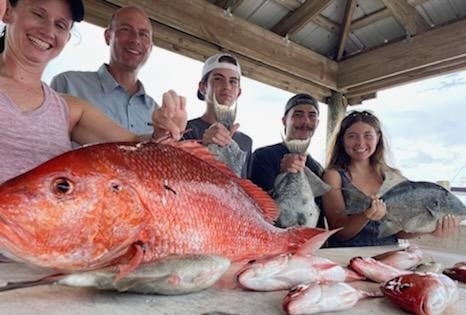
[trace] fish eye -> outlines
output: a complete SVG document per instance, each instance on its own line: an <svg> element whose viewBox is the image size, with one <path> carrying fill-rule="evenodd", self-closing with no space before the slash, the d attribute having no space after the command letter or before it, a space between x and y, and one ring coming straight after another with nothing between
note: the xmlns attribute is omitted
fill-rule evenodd
<svg viewBox="0 0 466 315"><path fill-rule="evenodd" d="M71 193L73 189L73 183L67 178L62 177L55 179L52 183L52 189L55 194L60 195L65 195Z"/></svg>
<svg viewBox="0 0 466 315"><path fill-rule="evenodd" d="M431 203L432 206L434 207L438 207L439 203L437 200L433 200Z"/></svg>

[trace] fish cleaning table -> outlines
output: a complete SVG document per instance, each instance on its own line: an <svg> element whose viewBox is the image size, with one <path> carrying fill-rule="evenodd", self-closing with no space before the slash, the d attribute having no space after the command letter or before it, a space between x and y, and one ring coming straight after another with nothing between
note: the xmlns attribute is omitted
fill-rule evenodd
<svg viewBox="0 0 466 315"><path fill-rule="evenodd" d="M284 314L282 307L282 299L286 295L286 291L264 293L236 290L217 290L213 288L201 292L178 296L160 296L98 291L86 288L76 288L53 285L48 285L8 291L0 292L0 314L15 315L65 314L70 315L78 314L87 315L127 315L136 314L140 315L149 314L184 315L188 314L199 315L254 315L265 314L269 315ZM333 260L345 266L352 256L370 256L394 249L396 247L368 247L362 248L319 249L316 254ZM407 314L393 305L387 300L383 298L374 298L360 301L353 309L338 314L356 314L360 315L371 314ZM44 274L20 264L14 263L0 263L0 281L16 281L36 279ZM460 254L444 252L421 246L424 253L424 262L433 261L442 263L444 267L451 267L454 263L466 260L466 253ZM459 283L459 299L446 310L445 315L456 315L465 314L466 304L466 285Z"/></svg>

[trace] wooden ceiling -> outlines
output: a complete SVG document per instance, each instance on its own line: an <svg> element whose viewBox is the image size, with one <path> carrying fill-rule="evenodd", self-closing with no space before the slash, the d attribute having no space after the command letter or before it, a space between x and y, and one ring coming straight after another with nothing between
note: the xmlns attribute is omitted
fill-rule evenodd
<svg viewBox="0 0 466 315"><path fill-rule="evenodd" d="M104 27L116 8L129 5L137 5L145 11L153 22L155 45L192 58L202 60L219 51L230 51L239 57L244 75L267 84L293 92L307 91L325 102L336 92L343 94L348 104L359 104L362 100L374 97L379 90L420 79L466 68L466 5L461 4L463 0L264 0L84 0L86 11L86 21Z"/></svg>

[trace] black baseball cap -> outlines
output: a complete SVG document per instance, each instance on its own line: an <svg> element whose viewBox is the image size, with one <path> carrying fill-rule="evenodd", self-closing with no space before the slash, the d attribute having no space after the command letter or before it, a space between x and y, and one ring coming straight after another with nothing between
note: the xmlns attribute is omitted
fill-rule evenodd
<svg viewBox="0 0 466 315"><path fill-rule="evenodd" d="M69 0L71 11L73 21L77 22L81 22L84 18L85 11L84 8L84 4L83 6L82 0Z"/></svg>
<svg viewBox="0 0 466 315"><path fill-rule="evenodd" d="M314 106L319 114L319 105L317 100L312 96L308 94L304 93L299 93L290 98L287 102L285 107L284 116L286 116L290 109L298 105L308 104Z"/></svg>

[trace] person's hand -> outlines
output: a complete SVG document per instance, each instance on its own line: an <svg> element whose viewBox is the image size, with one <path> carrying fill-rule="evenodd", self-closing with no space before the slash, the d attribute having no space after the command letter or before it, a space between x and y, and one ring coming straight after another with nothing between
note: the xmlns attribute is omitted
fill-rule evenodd
<svg viewBox="0 0 466 315"><path fill-rule="evenodd" d="M218 122L213 124L204 132L202 140L202 144L206 146L210 144L216 144L222 147L231 144L233 135L237 130L239 128L239 124L237 123L232 126L231 130L229 130L222 124Z"/></svg>
<svg viewBox="0 0 466 315"><path fill-rule="evenodd" d="M436 229L431 234L437 237L444 238L449 237L453 235L458 231L460 220L454 216L450 215L446 215L437 221L437 225Z"/></svg>
<svg viewBox="0 0 466 315"><path fill-rule="evenodd" d="M372 200L371 205L368 209L364 211L364 215L370 220L377 221L381 220L385 215L386 213L386 206L383 200L380 199L375 196L371 196Z"/></svg>
<svg viewBox="0 0 466 315"><path fill-rule="evenodd" d="M306 155L294 153L289 153L284 155L280 162L280 172L283 173L288 172L293 173L297 173L303 171L305 166L306 160Z"/></svg>
<svg viewBox="0 0 466 315"><path fill-rule="evenodd" d="M185 97L178 95L173 89L163 94L162 104L160 108L156 110L152 113L152 118L154 129L153 139L159 139L168 136L176 140L180 139L184 130L185 130L187 122L186 101Z"/></svg>

